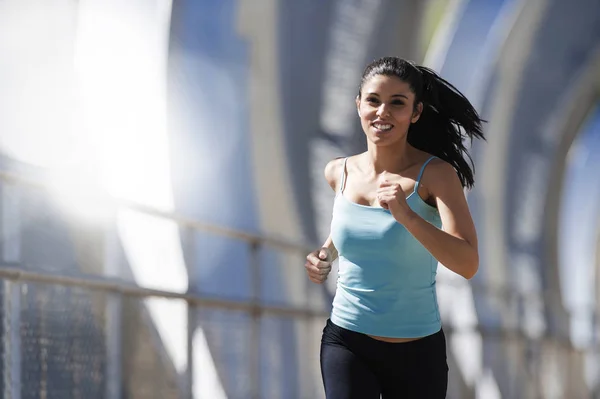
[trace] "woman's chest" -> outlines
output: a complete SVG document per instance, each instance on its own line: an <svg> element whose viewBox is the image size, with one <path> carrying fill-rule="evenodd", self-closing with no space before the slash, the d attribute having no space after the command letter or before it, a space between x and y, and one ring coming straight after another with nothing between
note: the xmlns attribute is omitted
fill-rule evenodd
<svg viewBox="0 0 600 399"><path fill-rule="evenodd" d="M396 251L414 239L404 226L397 222L389 212L381 208L369 207L356 204L341 203L334 206L331 228L331 233L334 244L340 253L355 253L365 255L376 255L391 251Z"/></svg>

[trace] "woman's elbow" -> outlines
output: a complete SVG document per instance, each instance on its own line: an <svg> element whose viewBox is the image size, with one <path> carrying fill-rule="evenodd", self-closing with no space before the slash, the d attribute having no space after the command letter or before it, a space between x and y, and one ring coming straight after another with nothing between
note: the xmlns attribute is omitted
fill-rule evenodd
<svg viewBox="0 0 600 399"><path fill-rule="evenodd" d="M464 268L462 275L465 279L469 280L475 276L478 270L479 266L479 258L477 253L475 253L473 257L467 262Z"/></svg>

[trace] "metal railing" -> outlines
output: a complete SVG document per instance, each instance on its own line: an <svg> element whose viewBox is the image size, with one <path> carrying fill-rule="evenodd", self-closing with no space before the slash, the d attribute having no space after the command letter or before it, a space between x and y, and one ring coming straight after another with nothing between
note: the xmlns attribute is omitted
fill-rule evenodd
<svg viewBox="0 0 600 399"><path fill-rule="evenodd" d="M206 232L218 236L236 239L247 243L250 250L251 296L250 300L235 300L142 287L125 280L105 275L100 276L77 273L73 276L31 268L16 262L5 262L0 268L0 279L14 283L40 283L61 286L70 286L102 291L118 298L125 297L180 299L187 303L189 313L192 309L207 308L246 312L252 319L250 337L252 349L250 364L250 369L253 374L249 379L252 384L249 397L262 398L260 384L260 356L258 343L260 339L260 320L262 316L277 316L298 319L327 318L326 310L316 310L309 307L302 307L264 303L259 300L260 287L259 251L262 246L268 246L287 253L294 252L304 255L315 247L277 238L245 232L191 219L172 212L168 212L135 202L105 196L102 199L103 205L114 210L125 209L172 221L185 230ZM20 364L19 357L12 344L20 342L15 333L19 328L19 318L5 316L6 331L12 331L12 339L8 339L5 349L5 365L14 370L11 377L4 382L4 397L17 397L21 386L19 374ZM17 187L24 186L46 192L50 195L51 186L41 181L0 170L0 182ZM191 335L194 331L188 331L188 368L183 385L185 392L184 397L192 397L193 354L191 352ZM107 376L112 376L112 381L107 381L107 397L114 399L120 398L120 377L108 370L109 365L106 372ZM16 292L15 286L8 286L7 292ZM114 360L112 367L118 370L118 360ZM115 303L107 312L115 312ZM13 298L13 302L18 302L17 298ZM111 341L120 340L113 337Z"/></svg>

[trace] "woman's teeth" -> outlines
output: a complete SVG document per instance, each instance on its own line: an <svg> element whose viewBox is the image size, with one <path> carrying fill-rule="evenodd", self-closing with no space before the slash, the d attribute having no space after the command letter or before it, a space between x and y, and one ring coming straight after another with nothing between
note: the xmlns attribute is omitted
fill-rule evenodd
<svg viewBox="0 0 600 399"><path fill-rule="evenodd" d="M392 127L392 125L390 124L374 124L373 126L379 130L386 131L391 129Z"/></svg>

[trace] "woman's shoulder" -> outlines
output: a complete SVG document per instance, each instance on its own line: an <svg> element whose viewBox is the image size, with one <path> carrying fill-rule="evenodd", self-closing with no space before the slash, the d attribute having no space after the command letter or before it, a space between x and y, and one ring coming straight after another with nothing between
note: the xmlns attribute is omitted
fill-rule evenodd
<svg viewBox="0 0 600 399"><path fill-rule="evenodd" d="M428 168L429 166L437 177L445 178L449 176L449 174L457 174L454 168L451 164L444 160L436 156L431 155L428 159L431 159L428 164Z"/></svg>
<svg viewBox="0 0 600 399"><path fill-rule="evenodd" d="M338 184L340 183L339 181L342 175L342 172L347 159L350 160L358 155L352 155L354 156L342 157L338 157L331 160L327 163L324 170L324 174L325 178L330 186L334 191L337 191Z"/></svg>
<svg viewBox="0 0 600 399"><path fill-rule="evenodd" d="M335 191L337 190L338 181L340 178L345 160L345 157L338 157L329 161L326 165L324 171L324 175L326 180L332 189Z"/></svg>
<svg viewBox="0 0 600 399"><path fill-rule="evenodd" d="M419 155L420 160L418 163L422 169L423 166L428 172L432 172L434 170L438 173L446 173L449 168L453 170L452 166L447 162L441 158L433 154L427 152L421 151Z"/></svg>
<svg viewBox="0 0 600 399"><path fill-rule="evenodd" d="M423 171L422 180L423 185L426 186L433 187L450 182L454 182L457 177L456 171L452 165L446 161L432 154L424 153L422 164L425 165L425 162L428 162Z"/></svg>

